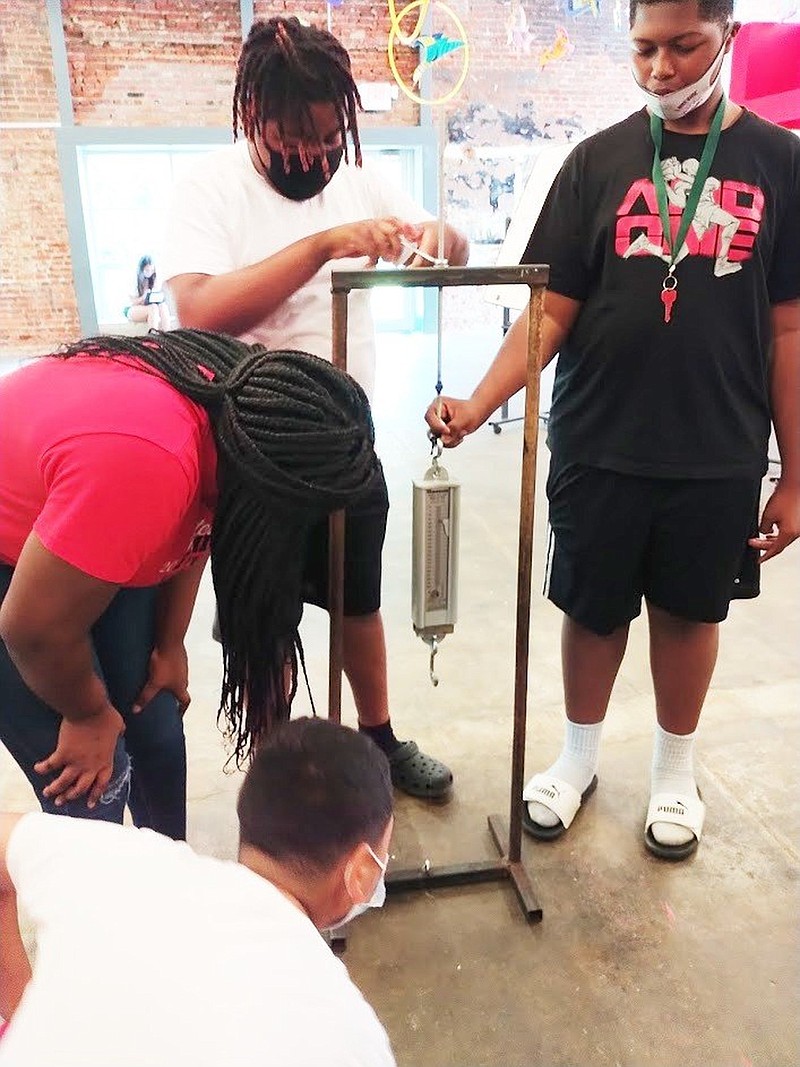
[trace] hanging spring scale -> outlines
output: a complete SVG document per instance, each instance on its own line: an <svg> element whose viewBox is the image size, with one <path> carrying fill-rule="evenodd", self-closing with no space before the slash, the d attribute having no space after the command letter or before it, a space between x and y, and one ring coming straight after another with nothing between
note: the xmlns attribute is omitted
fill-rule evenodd
<svg viewBox="0 0 800 1067"><path fill-rule="evenodd" d="M443 448L440 438L430 430L428 436L431 442L431 465L425 475L426 480L447 480L447 471L440 465L439 460L442 454ZM435 660L439 647L439 639L437 635L422 638L430 647L429 668L429 674L432 685L437 688L440 680L435 672ZM439 382L439 391L442 386Z"/></svg>
<svg viewBox="0 0 800 1067"><path fill-rule="evenodd" d="M431 445L431 463L422 478L413 482L412 617L414 632L428 645L430 680L434 686L439 685L434 663L443 638L453 632L457 616L458 537L460 486L457 480L451 479L439 460L442 452L442 443L435 435L429 434Z"/></svg>

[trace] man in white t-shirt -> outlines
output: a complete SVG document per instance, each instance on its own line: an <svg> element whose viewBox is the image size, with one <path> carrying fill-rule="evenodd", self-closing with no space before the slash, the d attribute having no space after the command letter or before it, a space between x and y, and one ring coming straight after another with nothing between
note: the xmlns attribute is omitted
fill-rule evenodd
<svg viewBox="0 0 800 1067"><path fill-rule="evenodd" d="M228 333L273 349L300 349L331 360L331 270L363 268L381 258L423 267L438 251L438 224L400 190L387 184L384 178L362 167L356 112L360 103L347 52L331 33L301 24L296 18L278 17L254 24L239 57L234 102L234 135L241 127L245 139L208 157L175 189L163 267L182 325ZM390 723L384 631L380 611L381 558L388 506L385 483L346 512L344 670L353 691L360 726L389 756L394 785L415 796L439 799L449 792L453 777L446 765L422 753L413 741L398 742ZM375 349L368 291L354 291L348 301L348 369L370 396L374 381ZM327 520L314 533L306 552L306 601L327 607ZM452 266L466 263L469 243L450 226L444 228L444 257ZM348 135L355 151L355 166L348 163Z"/></svg>
<svg viewBox="0 0 800 1067"><path fill-rule="evenodd" d="M181 1067L268 1067L271 1063L283 1067L391 1067L395 1062L383 1027L317 930L338 926L369 906L381 905L392 824L392 789L386 757L363 735L324 719L299 719L280 726L262 745L246 776L238 801L240 840L238 864L198 855L187 846L147 830L38 813L0 816L0 1014L12 1019L0 1042L0 1067ZM37 952L32 975L18 929L17 900L36 928Z"/></svg>

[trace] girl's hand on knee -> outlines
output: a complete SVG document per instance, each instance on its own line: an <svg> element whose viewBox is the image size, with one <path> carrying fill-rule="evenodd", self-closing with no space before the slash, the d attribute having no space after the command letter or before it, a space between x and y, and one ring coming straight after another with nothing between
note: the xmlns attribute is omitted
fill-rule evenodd
<svg viewBox="0 0 800 1067"><path fill-rule="evenodd" d="M87 807L94 808L110 782L113 772L114 754L118 738L125 730L123 719L113 706L109 705L103 711L80 720L63 719L59 732L57 748L50 756L34 765L34 770L41 775L57 774L56 778L43 791L44 796L55 799L56 807L87 794Z"/></svg>
<svg viewBox="0 0 800 1067"><path fill-rule="evenodd" d="M168 647L153 649L150 660L148 678L133 707L133 712L137 714L164 689L173 694L178 702L180 711L183 716L191 701L188 689L188 661L184 643Z"/></svg>

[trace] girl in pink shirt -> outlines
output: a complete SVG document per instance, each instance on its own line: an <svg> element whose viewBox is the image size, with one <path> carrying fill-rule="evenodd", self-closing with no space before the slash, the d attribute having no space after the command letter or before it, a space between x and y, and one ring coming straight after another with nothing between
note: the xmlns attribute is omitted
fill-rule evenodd
<svg viewBox="0 0 800 1067"><path fill-rule="evenodd" d="M369 488L378 472L372 423L367 399L359 385L324 361L300 352L267 352L263 347L200 331L180 330L141 338L95 338L34 362L0 380L0 738L26 774L45 810L120 822L127 801L136 822L178 838L185 836L185 747L181 717L189 701L185 636L206 559L211 555L223 650L224 673L220 709L238 762L275 721L286 718L296 679L303 545L309 526ZM284 671L289 661L292 681L287 693Z"/></svg>

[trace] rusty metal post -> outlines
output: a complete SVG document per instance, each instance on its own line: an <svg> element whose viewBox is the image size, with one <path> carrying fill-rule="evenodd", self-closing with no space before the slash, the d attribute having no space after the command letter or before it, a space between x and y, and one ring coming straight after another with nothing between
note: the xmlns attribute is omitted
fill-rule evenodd
<svg viewBox="0 0 800 1067"><path fill-rule="evenodd" d="M329 649L328 717L336 723L341 722L341 702L343 659L343 593L344 571L344 511L340 510L331 514L329 518L328 581ZM343 371L347 371L348 292L333 292L332 299L332 361L334 366Z"/></svg>
<svg viewBox="0 0 800 1067"><path fill-rule="evenodd" d="M544 290L531 288L528 308L527 365L523 451L521 481L518 560L514 712L509 830L509 862L520 861L522 824L522 796L525 754L531 595L536 472L539 412L540 358Z"/></svg>

